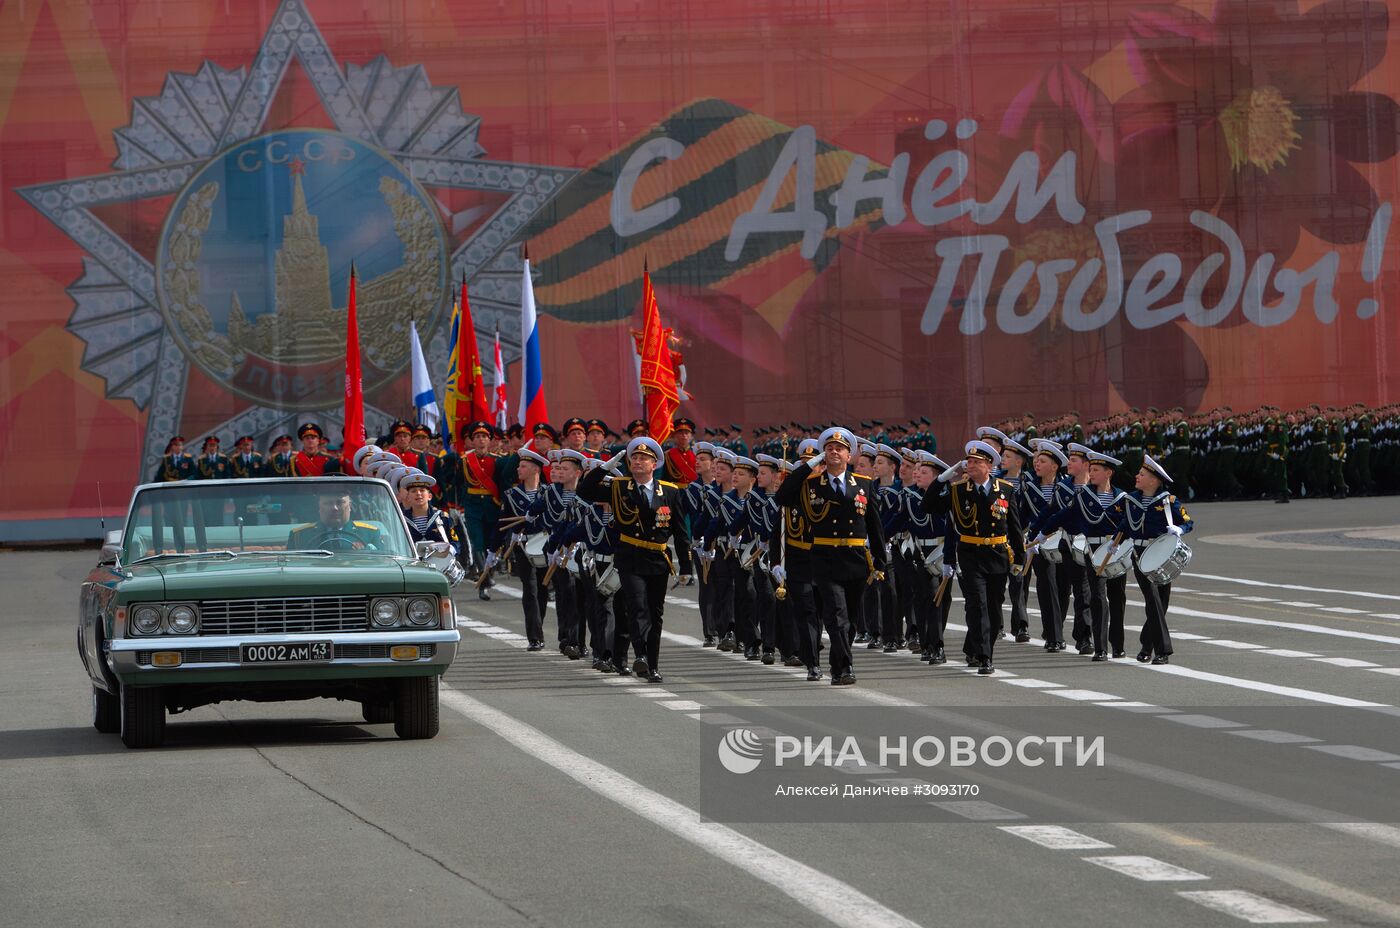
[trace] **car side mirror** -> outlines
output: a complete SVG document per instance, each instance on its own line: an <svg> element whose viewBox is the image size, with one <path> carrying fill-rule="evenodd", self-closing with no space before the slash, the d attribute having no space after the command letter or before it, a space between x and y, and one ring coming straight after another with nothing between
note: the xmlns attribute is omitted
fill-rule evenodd
<svg viewBox="0 0 1400 928"><path fill-rule="evenodd" d="M122 543L122 530L111 530L106 533L99 557L99 566L114 566L118 564Z"/></svg>
<svg viewBox="0 0 1400 928"><path fill-rule="evenodd" d="M444 542L420 541L415 543L415 551L419 561L437 570L445 576L451 586L456 586L465 578L465 572L454 555L450 544Z"/></svg>

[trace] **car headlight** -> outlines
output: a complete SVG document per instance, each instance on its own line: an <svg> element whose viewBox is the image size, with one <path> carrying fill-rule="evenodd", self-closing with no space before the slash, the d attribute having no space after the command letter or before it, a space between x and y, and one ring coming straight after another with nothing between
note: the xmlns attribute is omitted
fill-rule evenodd
<svg viewBox="0 0 1400 928"><path fill-rule="evenodd" d="M409 620L413 625L424 626L435 624L437 620L437 608L433 600L426 598L416 598L409 601L407 609L407 613Z"/></svg>
<svg viewBox="0 0 1400 928"><path fill-rule="evenodd" d="M161 624L161 610L154 606L147 605L134 608L131 614L132 629L140 635L152 635L159 632Z"/></svg>
<svg viewBox="0 0 1400 928"><path fill-rule="evenodd" d="M188 635L196 629L198 622L198 616L194 609L187 605L179 605L170 610L167 617L167 622L170 632L179 635Z"/></svg>
<svg viewBox="0 0 1400 928"><path fill-rule="evenodd" d="M399 618L399 604L396 600L388 599L379 599L372 606L372 616L375 626L388 627L398 624Z"/></svg>

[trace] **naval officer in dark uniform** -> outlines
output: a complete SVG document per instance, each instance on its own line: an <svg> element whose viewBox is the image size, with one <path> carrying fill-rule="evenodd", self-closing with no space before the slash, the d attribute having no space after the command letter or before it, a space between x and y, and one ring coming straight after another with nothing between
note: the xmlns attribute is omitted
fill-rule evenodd
<svg viewBox="0 0 1400 928"><path fill-rule="evenodd" d="M592 469L578 484L577 495L592 503L609 503L619 543L614 562L621 582L619 594L635 624L637 649L646 655L633 662L635 675L652 683L663 682L658 670L663 613L669 578L679 570L682 583L691 583L691 560L680 487L656 477L654 472L664 456L660 444L647 436L638 436L602 467ZM630 475L626 478L620 474L624 459ZM616 475L610 483L603 482L608 472ZM674 558L668 547L668 541L674 543Z"/></svg>
<svg viewBox="0 0 1400 928"><path fill-rule="evenodd" d="M993 647L1002 630L1002 608L1011 567L1025 563L1024 539L1015 501L1015 485L993 476L993 469L1000 465L1000 455L990 443L978 440L965 445L965 460L944 471L938 479L950 485L948 493L926 493L923 504L931 514L950 517L952 532L958 538L949 555L961 569L960 587L965 598L969 659L977 662L979 675L993 674Z"/></svg>
<svg viewBox="0 0 1400 928"><path fill-rule="evenodd" d="M855 435L847 429L836 427L825 430L817 440L823 454L819 460L799 464L774 494L778 505L796 508L809 524L812 547L808 553L818 607L830 641L829 663L832 685L854 685L850 632L852 616L859 618L863 594L868 583L882 579L886 564L883 531L876 508L874 480L849 469Z"/></svg>

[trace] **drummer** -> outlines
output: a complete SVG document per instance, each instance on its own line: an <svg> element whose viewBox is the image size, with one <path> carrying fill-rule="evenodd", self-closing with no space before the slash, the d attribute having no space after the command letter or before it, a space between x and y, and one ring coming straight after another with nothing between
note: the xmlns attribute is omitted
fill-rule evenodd
<svg viewBox="0 0 1400 928"><path fill-rule="evenodd" d="M1024 524L1030 526L1055 507L1054 495L1062 467L1068 464L1068 458L1055 442L1032 438L1032 444L1037 450L1032 460L1034 479L1022 482L1017 498ZM1044 647L1047 652L1056 653L1065 649L1063 625L1065 617L1059 592L1061 566L1058 545L1054 558L1048 558L1042 553L1031 561L1034 573Z"/></svg>
<svg viewBox="0 0 1400 928"><path fill-rule="evenodd" d="M409 472L400 477L397 488L405 492L409 504L405 511L405 516L413 542L426 541L445 543L450 546L454 558L460 550L460 543L455 530L443 511L432 505L432 490L436 485L435 478L415 468L410 468Z"/></svg>
<svg viewBox="0 0 1400 928"><path fill-rule="evenodd" d="M1126 503L1122 528L1137 550L1134 560L1134 572L1145 601L1146 620L1140 634L1141 649L1137 655L1138 662L1151 662L1157 665L1166 664L1173 650L1166 618L1171 589L1170 583L1155 584L1145 576L1140 562L1147 546L1167 535L1179 537L1193 529L1193 523L1185 508L1168 489L1172 481L1165 469L1149 455L1145 455L1143 465L1135 477L1135 489L1124 498Z"/></svg>

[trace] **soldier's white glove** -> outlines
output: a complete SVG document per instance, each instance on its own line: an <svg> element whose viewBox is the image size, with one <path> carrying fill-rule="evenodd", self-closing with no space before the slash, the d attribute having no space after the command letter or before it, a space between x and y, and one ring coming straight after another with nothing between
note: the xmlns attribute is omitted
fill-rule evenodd
<svg viewBox="0 0 1400 928"><path fill-rule="evenodd" d="M602 465L603 469L614 474L620 474L619 466L625 457L625 450L616 454Z"/></svg>
<svg viewBox="0 0 1400 928"><path fill-rule="evenodd" d="M679 583L683 586L689 586L693 585L694 581L693 575L687 574L679 576Z"/></svg>
<svg viewBox="0 0 1400 928"><path fill-rule="evenodd" d="M525 534L518 532L511 535L510 540L511 543L516 546L523 546L525 542Z"/></svg>
<svg viewBox="0 0 1400 928"><path fill-rule="evenodd" d="M953 480L965 470L965 462L961 461L950 467L939 475L938 482L948 482Z"/></svg>
<svg viewBox="0 0 1400 928"><path fill-rule="evenodd" d="M1040 533L1032 540L1031 545L1037 547L1045 541L1047 536L1043 533L1044 532Z"/></svg>
<svg viewBox="0 0 1400 928"><path fill-rule="evenodd" d="M785 568L781 565L777 565L772 568L772 575L776 582L780 584L785 583L787 575Z"/></svg>
<svg viewBox="0 0 1400 928"><path fill-rule="evenodd" d="M951 578L954 574L954 567L946 563L942 564L942 577L947 578Z"/></svg>
<svg viewBox="0 0 1400 928"><path fill-rule="evenodd" d="M487 553L485 560L485 569L490 570L494 568L500 561L500 559L496 552L492 551Z"/></svg>
<svg viewBox="0 0 1400 928"><path fill-rule="evenodd" d="M551 554L548 562L556 567L563 566L566 560L563 549L560 549Z"/></svg>
<svg viewBox="0 0 1400 928"><path fill-rule="evenodd" d="M738 549L742 543L739 535L730 534L727 538L727 543L731 549Z"/></svg>
<svg viewBox="0 0 1400 928"><path fill-rule="evenodd" d="M1170 525L1166 528L1168 532L1173 535L1179 537L1183 535L1183 529L1177 525Z"/></svg>

